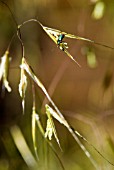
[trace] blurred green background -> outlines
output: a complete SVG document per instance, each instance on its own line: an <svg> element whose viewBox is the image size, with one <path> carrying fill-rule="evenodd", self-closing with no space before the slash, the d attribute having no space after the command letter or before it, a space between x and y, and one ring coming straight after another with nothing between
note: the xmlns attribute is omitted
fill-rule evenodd
<svg viewBox="0 0 114 170"><path fill-rule="evenodd" d="M110 49L86 42L77 40L65 39L68 43L69 47L69 51L82 67L80 68L68 58L64 52L60 51L38 24L34 23L29 23L22 27L21 31L25 49L25 55L27 60L34 70L36 74L41 80L56 104L71 125L85 137L109 160L114 163L114 80L113 72L114 68L114 50ZM6 2L13 12L17 22L19 24L31 18L37 18L43 25L77 35L114 47L114 1L112 0L107 1L91 0L82 0L78 1L74 0L19 0L7 0ZM15 145L11 134L11 130L16 124L20 128L27 143L33 155L35 156L32 142L31 127L32 100L31 81L29 81L26 96L26 102L25 115L22 114L21 101L18 91L18 87L20 75L20 71L18 68L21 62L21 49L19 41L16 37L10 48L11 63L9 73L9 81L13 91L10 93L5 92L4 97L1 84L0 111L0 170L27 170L29 169ZM54 140L53 142L54 146L66 170L93 170L95 169L78 145L64 127L56 121L55 122L56 127L62 148L63 148L63 152L60 151ZM0 56L2 57L13 35L16 31L16 27L11 15L7 7L0 2ZM62 169L58 160L48 145L44 140L41 135L37 127L37 139L39 160L38 167L32 169L49 170L53 170ZM81 140L84 145L91 154L98 165L100 170L113 170L114 168L106 161L90 146L85 141ZM41 90L37 88L36 92L37 110L41 117L42 123L45 129L46 116L45 115L44 104L48 102Z"/></svg>

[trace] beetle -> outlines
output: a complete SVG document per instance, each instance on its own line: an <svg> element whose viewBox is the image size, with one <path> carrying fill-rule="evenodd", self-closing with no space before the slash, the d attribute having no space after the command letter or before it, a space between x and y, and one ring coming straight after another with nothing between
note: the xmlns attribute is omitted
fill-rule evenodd
<svg viewBox="0 0 114 170"><path fill-rule="evenodd" d="M59 46L61 42L62 44L62 41L65 36L64 34L60 34L58 37L57 43Z"/></svg>

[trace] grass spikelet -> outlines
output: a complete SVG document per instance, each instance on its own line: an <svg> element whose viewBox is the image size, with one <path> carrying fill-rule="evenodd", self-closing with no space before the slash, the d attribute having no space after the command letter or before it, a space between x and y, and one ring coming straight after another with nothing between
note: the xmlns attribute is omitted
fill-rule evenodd
<svg viewBox="0 0 114 170"><path fill-rule="evenodd" d="M48 118L47 121L47 125L45 135L46 139L48 136L49 140L53 140L52 139L53 134L55 138L61 150L62 150L60 144L59 140L55 127L52 116L51 115L49 109L48 110L46 106L46 113Z"/></svg>
<svg viewBox="0 0 114 170"><path fill-rule="evenodd" d="M9 51L6 51L4 55L3 56L2 58L1 56L0 70L0 81L3 80L3 86L8 90L6 91L11 92L11 87L9 85L8 78L9 64L10 60L9 55Z"/></svg>
<svg viewBox="0 0 114 170"><path fill-rule="evenodd" d="M25 104L25 94L27 86L27 78L25 72L25 70L23 68L24 61L24 57L22 58L21 69L21 74L19 86L19 93L22 99L22 104L23 112L24 114Z"/></svg>
<svg viewBox="0 0 114 170"><path fill-rule="evenodd" d="M93 40L88 39L88 38L81 37L76 35L70 34L59 30L43 26L39 21L35 21L39 23L44 30L55 43L58 44L59 47L58 41L59 37L61 37L61 35L64 35L62 39L60 41L59 39L60 44L63 44L64 42L62 40L64 37L74 39L85 41L95 44L100 46L114 50L114 47L111 47L107 45L97 42ZM60 49L64 51L63 49L65 48L62 49L60 46ZM77 63L76 60L75 62Z"/></svg>
<svg viewBox="0 0 114 170"><path fill-rule="evenodd" d="M50 113L59 123L64 124L67 128L67 123L65 119L60 117L47 103L45 106L46 107L46 111Z"/></svg>
<svg viewBox="0 0 114 170"><path fill-rule="evenodd" d="M49 110L51 115L62 124L65 126L72 135L79 145L82 150L84 151L85 155L89 158L91 162L97 170L98 168L98 167L96 163L90 154L85 147L81 142L79 139L80 138L82 139L97 152L101 157L111 165L114 166L114 164L107 159L97 148L93 145L84 137L77 131L69 125L67 121L66 122L65 118L63 119L56 113L57 112L53 110L50 106L46 104L47 111L48 110Z"/></svg>
<svg viewBox="0 0 114 170"><path fill-rule="evenodd" d="M69 58L75 62L80 68L81 66L80 65L73 57L68 51L67 48L68 48L67 43L62 41L65 36L65 34L68 34L61 31L47 27L43 26L39 21L39 23L43 29L48 35L55 43L60 49L61 50L65 52Z"/></svg>
<svg viewBox="0 0 114 170"><path fill-rule="evenodd" d="M52 118L51 121L48 117L47 122L47 126L46 127L45 138L47 138L48 136L49 140L52 140L52 138L54 131L53 133L54 130L52 129L56 128L52 125Z"/></svg>
<svg viewBox="0 0 114 170"><path fill-rule="evenodd" d="M40 120L39 116L36 112L35 116L36 122L39 129L42 135L45 139L54 153L58 160L60 164L62 169L65 170L65 169L61 160L59 157L59 156L52 144L48 139L49 138L45 138L45 132Z"/></svg>
<svg viewBox="0 0 114 170"><path fill-rule="evenodd" d="M67 47L68 49L67 43L63 41L63 38L66 38L64 37L78 40L86 41L90 43L91 43L107 48L114 50L114 47L111 47L107 45L97 42L93 40L91 40L87 38L82 37L67 33L60 30L55 29L44 26L43 24L36 19L30 19L26 21L19 25L18 26L19 29L24 25L30 22L37 22L39 25L40 23L40 25L47 34L54 42L60 49L61 50L65 52L68 57L72 60L80 67L82 66L73 58L73 56L68 52Z"/></svg>
<svg viewBox="0 0 114 170"><path fill-rule="evenodd" d="M27 63L24 57L24 61L22 66L21 67L26 70L26 71L33 80L41 89L44 93L52 105L55 109L56 111L53 110L53 115L50 111L50 114L52 114L52 116L55 115L53 116L58 115L54 118L58 117L57 118L59 117L62 123L62 125L63 123L65 127L66 126L69 131L72 135L73 137L79 145L84 152L85 154L89 159L97 170L97 166L96 163L91 156L84 146L80 141L73 130L67 122L64 117L55 104L50 97L48 93L45 88L41 82L35 75L32 69ZM39 121L38 122L39 124Z"/></svg>
<svg viewBox="0 0 114 170"><path fill-rule="evenodd" d="M31 78L36 84L43 92L47 98L54 108L60 117L60 118L64 120L64 118L62 114L57 107L49 95L46 89L42 83L39 79L40 78L35 77L37 76L35 75L33 70L31 66L29 66L25 58L23 58L23 65L21 65L21 69L22 67L28 74Z"/></svg>
<svg viewBox="0 0 114 170"><path fill-rule="evenodd" d="M29 75L37 85L38 86L39 86L46 96L48 100L49 100L53 107L54 107L55 111L48 105L46 105L47 108L45 109L49 109L50 114L62 124L66 127L73 137L80 147L84 152L85 154L89 159L95 168L98 169L98 165L97 164L90 154L81 142L78 137L81 137L82 139L81 135L71 127L64 117L55 104L52 100L44 86L38 78L37 78L32 69L27 63L24 57L24 64L20 67L23 67ZM114 166L114 164L112 163L106 158L94 147L93 147L97 152L100 156L113 166ZM86 140L85 140L86 142L88 141ZM44 133L43 130L42 132ZM40 123L39 125L41 125ZM42 130L42 127L41 128ZM88 143L89 145L89 142Z"/></svg>
<svg viewBox="0 0 114 170"><path fill-rule="evenodd" d="M78 136L74 130L69 124L66 120L65 118L61 118L56 112L57 111L55 111L48 105L46 105L47 110L48 110L53 117L58 121L59 121L59 123L63 124L68 130L76 141L80 147L84 152L85 154L89 159L95 168L98 169L98 167L96 163L90 154L85 147L81 142L77 136Z"/></svg>

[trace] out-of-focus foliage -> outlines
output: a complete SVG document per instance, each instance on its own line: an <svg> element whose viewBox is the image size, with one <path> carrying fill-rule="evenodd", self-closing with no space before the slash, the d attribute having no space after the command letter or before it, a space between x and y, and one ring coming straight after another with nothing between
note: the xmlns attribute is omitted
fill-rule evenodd
<svg viewBox="0 0 114 170"><path fill-rule="evenodd" d="M93 18L97 20L102 18L104 14L105 10L105 3L102 1L98 1L98 3L97 1L93 11L92 16Z"/></svg>
<svg viewBox="0 0 114 170"><path fill-rule="evenodd" d="M21 28L22 39L25 47L25 56L34 70L36 74L41 79L47 90L50 89L51 97L64 115L67 121L89 141L110 161L114 163L114 136L113 132L114 126L114 75L113 71L114 65L114 50L113 50L88 42L71 39L68 39L69 51L81 66L81 68L76 67L74 63L66 57L64 53L58 49L38 24L32 22L25 25ZM19 66L21 62L22 55L20 43L17 37L15 39L11 45L10 52L12 59L10 63L8 79L12 90L9 94L6 90L3 97L2 92L3 94L2 82L0 82L0 136L0 170L17 170L21 168L23 170L27 170L32 167L28 165L29 155L33 155L32 159L35 165L31 168L44 170L63 169L59 161L50 147L42 135L37 126L35 129L36 133L36 142L39 160L36 165L34 150L32 139L31 128L32 112L31 114L32 100L31 80L28 80L28 87L26 93L26 104L24 110L26 114L22 115L21 100L18 91L18 85L20 77L20 70ZM96 41L109 46L114 47L114 0L105 1L107 0L82 0L78 1L74 0L35 0L31 1L25 0L11 0L5 1L11 8L18 24L31 18L36 18L44 25L50 28L54 28L60 30ZM64 127L54 120L54 122L63 152L61 152L53 138L52 142L55 150L58 154L61 161L64 166L65 170L93 170L95 169L88 158L85 155ZM14 33L16 33L16 26L7 7L0 2L0 52L1 60ZM48 103L43 93L36 87L36 109L41 120L42 126L41 130L46 127L45 103ZM100 169L107 170L113 170L114 168L106 161L81 138L81 141L97 163ZM21 147L21 140L22 140L30 152L27 156L22 156L19 151L19 145L24 153L23 142ZM16 144L16 140L21 136L21 139L18 144ZM66 38L64 38L62 42L66 42Z"/></svg>

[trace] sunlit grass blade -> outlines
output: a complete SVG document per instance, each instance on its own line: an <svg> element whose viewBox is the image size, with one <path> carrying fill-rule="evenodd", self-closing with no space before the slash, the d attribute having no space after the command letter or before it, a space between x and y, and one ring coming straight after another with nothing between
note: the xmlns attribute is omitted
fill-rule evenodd
<svg viewBox="0 0 114 170"><path fill-rule="evenodd" d="M38 165L28 146L22 133L21 129L16 125L12 127L11 127L10 131L14 142L17 148L23 159L27 165L30 169L37 169L38 167Z"/></svg>
<svg viewBox="0 0 114 170"><path fill-rule="evenodd" d="M3 56L2 58L1 56L0 70L0 82L2 78L3 82L3 86L8 90L6 91L11 92L11 87L9 85L8 78L9 64L10 60L9 55L9 51L6 51L4 55Z"/></svg>
<svg viewBox="0 0 114 170"><path fill-rule="evenodd" d="M22 99L22 105L23 113L24 115L25 105L25 94L27 86L27 77L25 73L25 71L22 67L21 69L21 73L19 87L19 93ZM22 58L22 62L21 65L25 64L24 63L24 58Z"/></svg>
<svg viewBox="0 0 114 170"><path fill-rule="evenodd" d="M48 137L50 141L52 138L53 133L54 135L54 136L61 150L62 150L60 144L58 136L56 130L52 117L49 111L49 108L48 110L46 106L46 113L48 118L47 123L46 132L45 133L45 137Z"/></svg>
<svg viewBox="0 0 114 170"><path fill-rule="evenodd" d="M33 145L35 153L37 160L39 159L38 156L37 150L36 137L36 110L34 106L33 105L32 112L32 135Z"/></svg>

